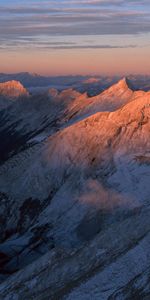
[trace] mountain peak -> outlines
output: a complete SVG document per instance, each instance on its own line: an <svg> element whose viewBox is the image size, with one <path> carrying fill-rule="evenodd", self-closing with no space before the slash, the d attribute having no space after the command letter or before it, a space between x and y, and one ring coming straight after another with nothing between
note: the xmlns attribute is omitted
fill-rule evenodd
<svg viewBox="0 0 150 300"><path fill-rule="evenodd" d="M129 78L124 77L116 83L111 86L108 90L114 93L119 92L119 93L122 92L133 92L133 88L132 90L131 85L128 79Z"/></svg>
<svg viewBox="0 0 150 300"><path fill-rule="evenodd" d="M122 79L118 81L117 85L121 88L125 89L129 89L130 87L130 83L127 77L123 77Z"/></svg>
<svg viewBox="0 0 150 300"><path fill-rule="evenodd" d="M9 81L2 83L0 83L0 95L4 96L4 97L13 99L23 96L29 96L29 93L28 92L24 87L19 81L11 80L13 81Z"/></svg>
<svg viewBox="0 0 150 300"><path fill-rule="evenodd" d="M100 79L95 77L91 77L87 79L82 83L87 84L98 83Z"/></svg>
<svg viewBox="0 0 150 300"><path fill-rule="evenodd" d="M54 98L57 96L58 96L58 90L54 88L50 88L47 92L48 96Z"/></svg>

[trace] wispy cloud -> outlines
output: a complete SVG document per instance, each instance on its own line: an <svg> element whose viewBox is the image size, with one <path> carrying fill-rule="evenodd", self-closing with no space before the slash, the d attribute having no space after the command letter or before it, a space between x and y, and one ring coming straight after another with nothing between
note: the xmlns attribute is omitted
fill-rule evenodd
<svg viewBox="0 0 150 300"><path fill-rule="evenodd" d="M124 0L72 0L65 0L47 1L43 0L41 6L41 1L36 0L26 1L23 0L20 6L20 1L14 0L13 5L11 0L1 1L0 12L0 43L2 48L11 48L15 45L21 47L27 46L28 47L38 47L38 44L42 43L41 36L43 36L48 39L51 37L58 37L57 43L60 43L59 38L63 36L91 36L93 35L102 36L113 35L111 36L122 35L136 35L142 33L146 33L150 32L150 0L140 0L142 1L132 0L128 1ZM73 49L100 48L130 47L135 45L117 45L111 44L107 46L101 44L93 45L85 45L83 42L81 45L71 44L71 43L59 45L58 49ZM52 49L57 47L52 42L51 46L44 44L43 42L42 47L48 47ZM36 42L33 41L36 36Z"/></svg>

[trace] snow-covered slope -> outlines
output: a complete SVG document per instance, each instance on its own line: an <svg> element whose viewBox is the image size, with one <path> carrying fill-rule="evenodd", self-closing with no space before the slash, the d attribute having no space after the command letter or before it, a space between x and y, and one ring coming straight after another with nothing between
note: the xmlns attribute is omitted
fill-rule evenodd
<svg viewBox="0 0 150 300"><path fill-rule="evenodd" d="M87 94L83 94L82 96L75 99L68 107L68 109L66 113L66 120L77 120L90 115L97 112L102 111L113 111L119 108L129 102L142 95L146 95L144 91L134 91L130 88L130 84L126 78L124 78L121 80L116 84L107 89L102 93L94 97L88 97Z"/></svg>
<svg viewBox="0 0 150 300"><path fill-rule="evenodd" d="M93 98L89 106L85 106L84 95L79 95L74 92L65 91L62 97L54 90L50 92L45 104L35 98L36 107L41 108L33 111L33 104L28 104L33 117L37 116L37 124L41 117L41 111L44 122L46 115L42 113L46 111L49 118L50 111L47 104L52 102L65 103L60 112L56 108L56 114L59 118L57 131L53 129L53 124L47 126L47 135L43 140L17 152L0 166L0 215L2 219L0 226L1 243L0 247L1 271L1 280L14 272L21 270L0 285L0 294L3 300L14 298L23 299L112 299L129 299L136 294L143 298L150 292L148 282L149 274L147 269L150 265L149 248L149 224L150 166L150 93L134 92L128 87L126 80L123 80L116 85L95 98L95 106ZM71 119L71 123L64 123L66 111L70 112L69 107L77 101L81 103L80 111L82 118ZM27 101L19 109L27 113ZM18 110L11 111L12 119ZM55 106L50 106L53 115ZM90 107L90 112L84 111ZM82 98L84 103L82 107Z"/></svg>
<svg viewBox="0 0 150 300"><path fill-rule="evenodd" d="M26 300L27 299L45 300L54 299L73 299L104 300L113 299L114 300L141 299L147 300L149 296L149 266L150 262L149 249L150 236L149 238L150 214L149 210L139 210L135 211L127 218L109 226L106 230L99 234L85 246L71 251L65 251L61 248L52 250L32 264L19 272L1 285L0 288L1 299L5 300L13 298Z"/></svg>

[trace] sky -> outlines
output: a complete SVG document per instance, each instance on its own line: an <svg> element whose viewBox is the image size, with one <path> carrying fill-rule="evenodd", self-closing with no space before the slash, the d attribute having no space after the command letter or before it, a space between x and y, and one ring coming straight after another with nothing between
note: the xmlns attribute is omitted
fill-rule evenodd
<svg viewBox="0 0 150 300"><path fill-rule="evenodd" d="M0 0L0 72L10 73L21 72L27 72L49 75L88 74L129 74L133 73L150 74L150 0L54 0Z"/></svg>

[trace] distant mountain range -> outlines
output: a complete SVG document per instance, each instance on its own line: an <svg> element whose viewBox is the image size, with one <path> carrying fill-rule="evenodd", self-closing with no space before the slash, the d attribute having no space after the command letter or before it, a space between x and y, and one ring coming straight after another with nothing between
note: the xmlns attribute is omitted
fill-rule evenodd
<svg viewBox="0 0 150 300"><path fill-rule="evenodd" d="M25 72L24 73L10 74L6 74L0 73L0 82L4 82L14 80L19 81L26 88L30 89L31 93L36 93L40 91L43 91L48 88L55 88L61 90L68 88L73 88L81 92L86 92L90 95L93 96L99 93L112 85L112 84L117 83L117 81L121 79L121 76L64 76L57 76L53 77L51 76L47 77L36 74L32 74ZM150 90L150 76L138 75L129 75L128 78L132 84L132 88L136 90L139 89L146 90L144 91Z"/></svg>
<svg viewBox="0 0 150 300"><path fill-rule="evenodd" d="M49 78L24 73L13 75L0 75L0 82L7 78L7 83L0 84L0 218L0 299L6 300L13 299L33 299L40 300L59 299L74 300L79 299L106 300L149 299L150 291L150 254L149 250L150 240L150 183L150 91L147 91L150 81L147 77L138 76L126 78L108 77L73 77ZM40 81L45 83L46 88L38 90ZM37 88L36 94L31 92L31 85ZM141 89L142 83L145 88Z"/></svg>

